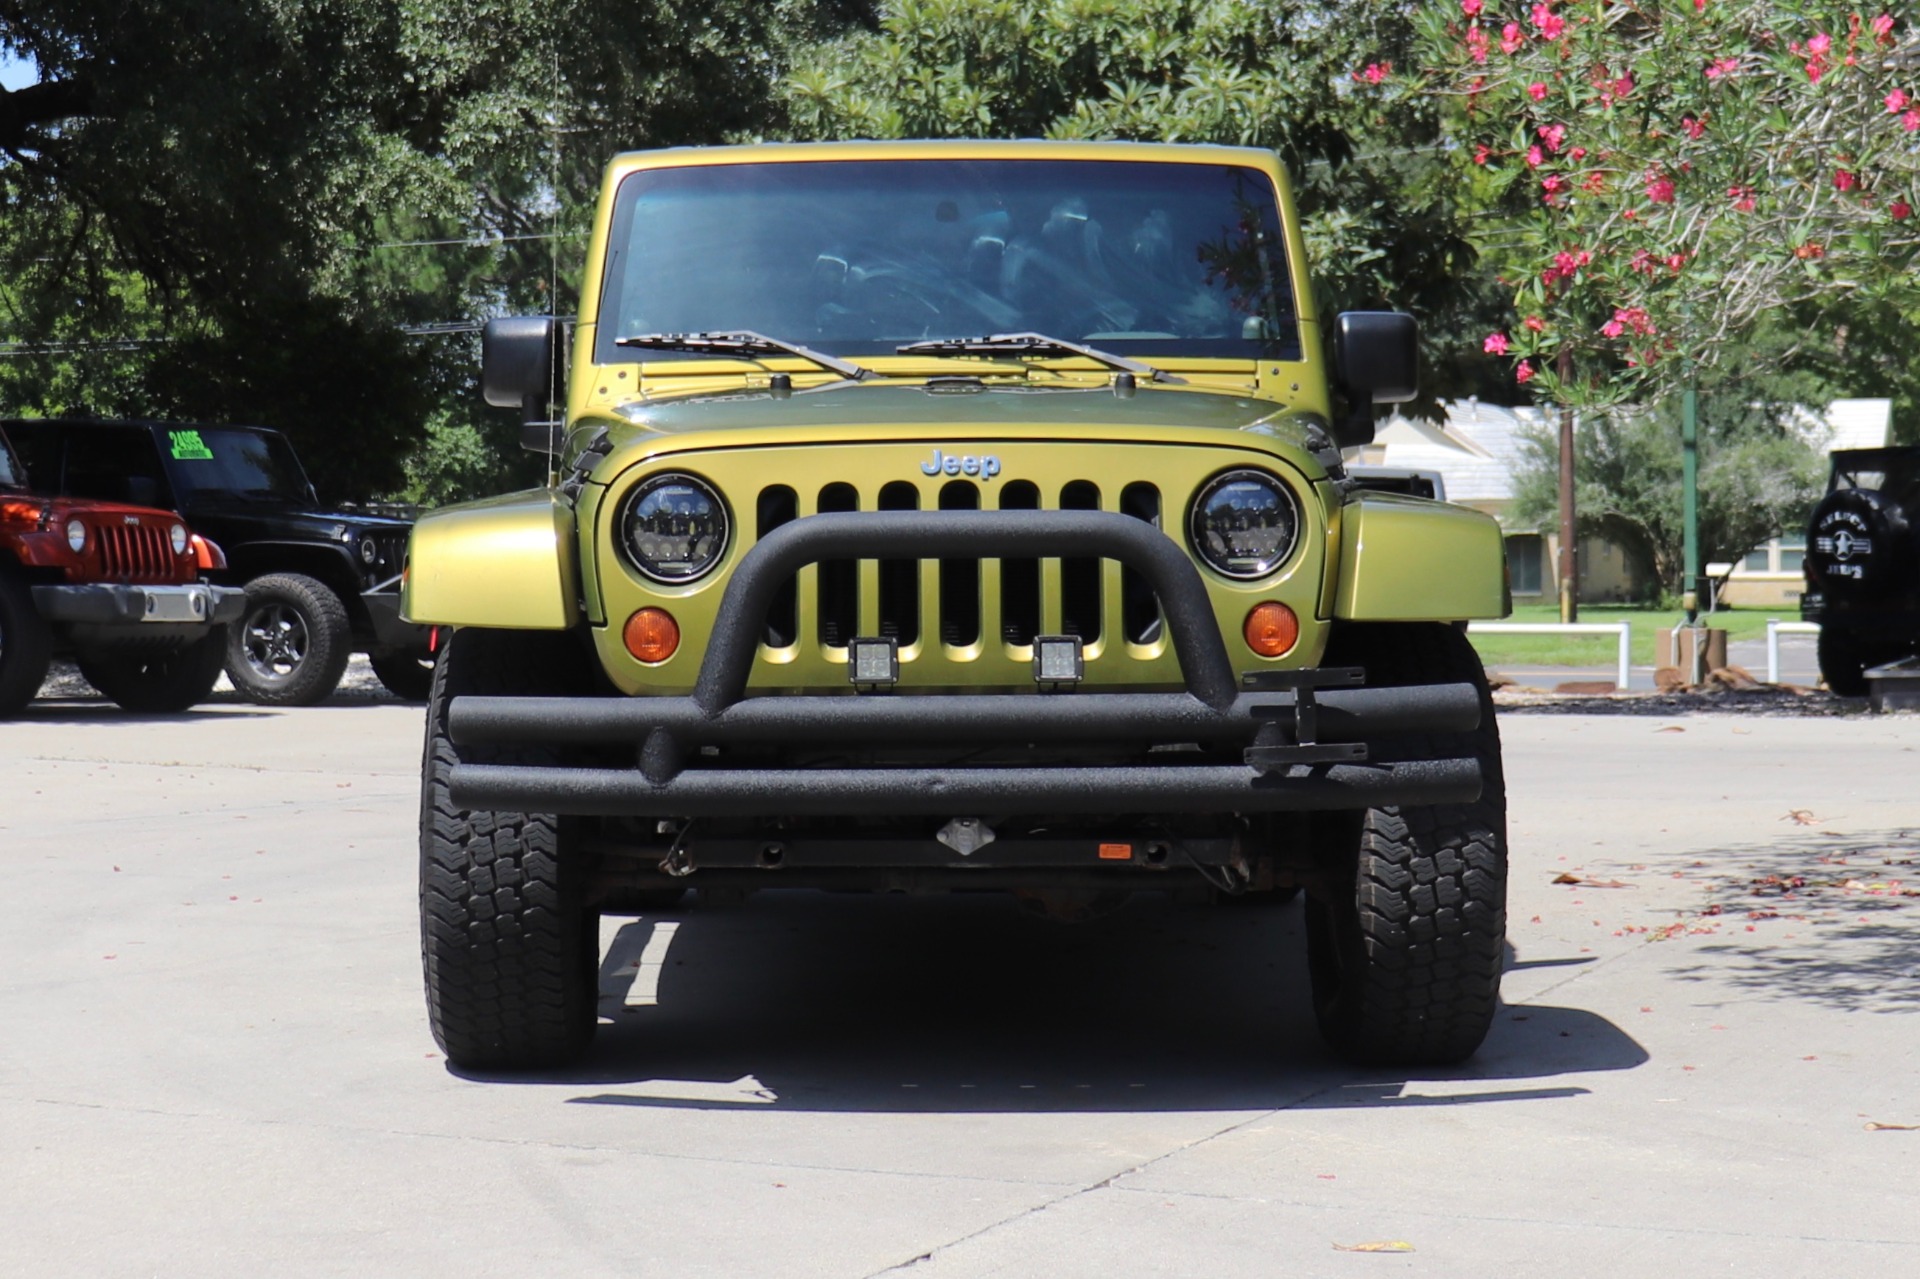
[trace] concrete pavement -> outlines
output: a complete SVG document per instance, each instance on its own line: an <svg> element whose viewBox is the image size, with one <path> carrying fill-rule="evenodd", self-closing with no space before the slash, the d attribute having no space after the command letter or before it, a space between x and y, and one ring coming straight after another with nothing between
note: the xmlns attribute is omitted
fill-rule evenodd
<svg viewBox="0 0 1920 1279"><path fill-rule="evenodd" d="M1189 910L1146 898L1117 918L1074 928L1026 918L997 897L915 899L767 893L738 907L606 921L602 1040L583 1069L537 1079L462 1079L434 1054L419 991L412 873L420 710L367 699L296 712L234 705L141 720L93 701L58 700L0 728L0 843L12 888L0 964L0 1273L38 1276L473 1275L1607 1275L1654 1266L1729 1275L1919 1274L1920 1083L1911 1047L1920 1028L1920 793L1913 784L1920 718L1505 715L1514 856L1507 1004L1484 1051L1463 1069L1414 1075L1342 1067L1319 1048L1305 1001L1299 907ZM1412 1254L1340 1250L1403 1241Z"/></svg>

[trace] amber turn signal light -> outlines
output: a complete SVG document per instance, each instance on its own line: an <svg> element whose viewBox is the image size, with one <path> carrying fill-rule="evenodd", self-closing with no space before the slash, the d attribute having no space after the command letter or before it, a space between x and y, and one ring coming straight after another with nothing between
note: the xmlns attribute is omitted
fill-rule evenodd
<svg viewBox="0 0 1920 1279"><path fill-rule="evenodd" d="M1290 651L1298 639L1299 631L1298 619L1291 608L1277 601L1265 601L1256 605L1248 614L1244 626L1244 637L1249 648L1256 654L1263 657L1279 657Z"/></svg>
<svg viewBox="0 0 1920 1279"><path fill-rule="evenodd" d="M667 611L654 607L639 609L629 617L623 629L623 638L628 651L638 660L647 663L661 663L671 657L677 649L680 641L680 633L676 621Z"/></svg>

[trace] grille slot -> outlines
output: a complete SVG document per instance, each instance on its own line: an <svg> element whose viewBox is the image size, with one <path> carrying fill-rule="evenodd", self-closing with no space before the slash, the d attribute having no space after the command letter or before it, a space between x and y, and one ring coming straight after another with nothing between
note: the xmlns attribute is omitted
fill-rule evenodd
<svg viewBox="0 0 1920 1279"><path fill-rule="evenodd" d="M879 561L878 620L880 637L895 639L902 647L916 643L920 635L919 587L920 563L916 560L883 559ZM919 509L919 490L908 482L893 482L881 489L879 508L884 511L909 511Z"/></svg>
<svg viewBox="0 0 1920 1279"><path fill-rule="evenodd" d="M939 562L939 623L942 642L948 646L963 647L975 644L981 637L980 561L976 559L944 559ZM958 481L945 485L940 491L939 504L940 510L978 510L980 503L980 489L971 482Z"/></svg>
<svg viewBox="0 0 1920 1279"><path fill-rule="evenodd" d="M167 529L143 524L137 526L118 524L96 525L94 531L99 540L103 574L122 580L171 580L175 575L172 570L173 559Z"/></svg>
<svg viewBox="0 0 1920 1279"><path fill-rule="evenodd" d="M1003 642L1017 646L1029 646L1039 631L1041 620L1041 594L1040 563L1039 559L1006 559L1001 561L1001 626ZM1003 510L1039 510L1039 493L1036 485L1026 481L1013 481L1001 489L999 507Z"/></svg>
<svg viewBox="0 0 1920 1279"><path fill-rule="evenodd" d="M796 642L799 634L797 578L782 584L769 609L763 642L771 648L785 648ZM757 502L756 538L764 538L779 527L797 517L797 496L794 490L786 486L773 486L762 491Z"/></svg>
<svg viewBox="0 0 1920 1279"><path fill-rule="evenodd" d="M1123 567L1121 581L1121 621L1126 640L1136 644L1152 644L1161 636L1163 625L1158 600L1144 578L1134 570ZM1156 485L1144 482L1128 484L1121 492L1120 512L1161 528L1161 497Z"/></svg>
<svg viewBox="0 0 1920 1279"><path fill-rule="evenodd" d="M1101 637L1101 561L1096 558L1064 558L1060 565L1061 629L1064 634L1077 636L1085 643L1095 642ZM1061 509L1097 511L1100 507L1099 488L1090 481L1075 481L1065 486L1061 498Z"/></svg>
<svg viewBox="0 0 1920 1279"><path fill-rule="evenodd" d="M828 646L845 647L856 634L858 623L858 562L853 560L827 560L818 564L818 625L819 643ZM835 483L823 488L818 499L818 513L839 513L857 511L858 494L851 484Z"/></svg>

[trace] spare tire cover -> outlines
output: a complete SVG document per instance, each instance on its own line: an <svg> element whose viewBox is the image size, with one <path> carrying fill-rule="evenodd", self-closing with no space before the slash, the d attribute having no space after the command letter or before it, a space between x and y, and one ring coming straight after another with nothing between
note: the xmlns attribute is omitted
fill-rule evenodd
<svg viewBox="0 0 1920 1279"><path fill-rule="evenodd" d="M1900 507L1873 490L1847 489L1829 493L1816 509L1810 522L1806 560L1810 572L1830 595L1858 598L1899 591L1907 587L1913 555L1912 530Z"/></svg>

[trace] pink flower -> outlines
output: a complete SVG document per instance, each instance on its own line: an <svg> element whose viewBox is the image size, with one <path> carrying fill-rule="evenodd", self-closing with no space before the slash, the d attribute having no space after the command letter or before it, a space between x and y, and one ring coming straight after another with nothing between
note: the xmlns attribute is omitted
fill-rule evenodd
<svg viewBox="0 0 1920 1279"><path fill-rule="evenodd" d="M1823 77L1825 70L1824 64L1816 58L1808 61L1805 68L1807 76L1810 82L1817 85Z"/></svg>
<svg viewBox="0 0 1920 1279"><path fill-rule="evenodd" d="M1884 43L1891 41L1891 34L1895 23L1891 16L1883 13L1872 20L1871 28L1877 41Z"/></svg>
<svg viewBox="0 0 1920 1279"><path fill-rule="evenodd" d="M1544 100L1548 93L1548 88L1543 82L1533 82L1527 86L1528 95L1536 102Z"/></svg>
<svg viewBox="0 0 1920 1279"><path fill-rule="evenodd" d="M1829 35L1823 32L1815 35L1807 42L1806 49L1810 56L1819 57L1823 56L1830 50L1832 42Z"/></svg>
<svg viewBox="0 0 1920 1279"><path fill-rule="evenodd" d="M1509 340L1506 334L1497 332L1487 336L1483 343L1483 351L1488 354L1497 355L1505 355L1509 348Z"/></svg>
<svg viewBox="0 0 1920 1279"><path fill-rule="evenodd" d="M1478 165L1486 165L1489 161L1490 149L1487 144L1477 144L1473 158L1473 162Z"/></svg>
<svg viewBox="0 0 1920 1279"><path fill-rule="evenodd" d="M1566 189L1567 183L1565 178L1555 173L1544 178L1541 185L1544 193L1549 199Z"/></svg>
<svg viewBox="0 0 1920 1279"><path fill-rule="evenodd" d="M1920 129L1920 108L1908 110L1902 117L1901 123L1904 131L1913 132Z"/></svg>
<svg viewBox="0 0 1920 1279"><path fill-rule="evenodd" d="M1525 41L1525 36L1518 23L1508 22L1502 29L1501 49L1503 53L1512 54L1518 51Z"/></svg>
<svg viewBox="0 0 1920 1279"><path fill-rule="evenodd" d="M1587 175L1581 182L1582 189L1590 193L1599 194L1604 192L1607 180L1604 171L1594 170Z"/></svg>
<svg viewBox="0 0 1920 1279"><path fill-rule="evenodd" d="M1533 332L1542 332L1545 328L1544 320L1539 315L1528 315L1523 321L1524 327Z"/></svg>
<svg viewBox="0 0 1920 1279"><path fill-rule="evenodd" d="M1738 211L1748 213L1753 212L1755 205L1754 189L1735 185L1728 188L1728 196L1733 202L1733 207Z"/></svg>
<svg viewBox="0 0 1920 1279"><path fill-rule="evenodd" d="M1563 33L1565 25L1564 19L1553 13L1549 3L1535 3L1530 10L1531 21L1540 31L1543 38L1549 41L1555 40Z"/></svg>
<svg viewBox="0 0 1920 1279"><path fill-rule="evenodd" d="M1693 0L1694 6L1697 12L1703 12L1706 6L1707 0Z"/></svg>
<svg viewBox="0 0 1920 1279"><path fill-rule="evenodd" d="M1559 124L1541 127L1537 131L1545 146L1550 154L1557 154L1563 145L1566 134L1566 126Z"/></svg>
<svg viewBox="0 0 1920 1279"><path fill-rule="evenodd" d="M1685 261L1685 255L1680 253L1670 254L1666 259L1665 263L1669 270L1676 273L1683 268Z"/></svg>
<svg viewBox="0 0 1920 1279"><path fill-rule="evenodd" d="M1537 168L1545 161L1541 148L1537 145L1529 148L1525 156L1528 167Z"/></svg>
<svg viewBox="0 0 1920 1279"><path fill-rule="evenodd" d="M1895 200L1888 207L1889 215L1898 222L1906 219L1912 214L1912 206L1904 200Z"/></svg>
<svg viewBox="0 0 1920 1279"><path fill-rule="evenodd" d="M1518 383L1524 384L1532 379L1535 373L1530 361L1522 359L1517 365L1515 371L1515 378Z"/></svg>
<svg viewBox="0 0 1920 1279"><path fill-rule="evenodd" d="M1577 162L1583 160L1587 154L1586 148L1577 146L1569 152L1570 158Z"/></svg>
<svg viewBox="0 0 1920 1279"><path fill-rule="evenodd" d="M1467 17L1477 17L1483 10L1483 0L1462 0L1461 8Z"/></svg>
<svg viewBox="0 0 1920 1279"><path fill-rule="evenodd" d="M1887 95L1884 101L1887 112L1891 114L1898 114L1906 108L1910 100L1909 96L1902 90L1896 89Z"/></svg>
<svg viewBox="0 0 1920 1279"><path fill-rule="evenodd" d="M1698 139L1703 136L1707 129L1703 122L1693 117L1683 117L1681 124L1682 130L1691 139Z"/></svg>
<svg viewBox="0 0 1920 1279"><path fill-rule="evenodd" d="M1484 30L1476 24L1468 30L1465 42L1469 54L1475 63L1486 63L1488 56L1488 48L1489 38Z"/></svg>
<svg viewBox="0 0 1920 1279"><path fill-rule="evenodd" d="M1625 326L1617 317L1609 321L1600 328L1603 335L1610 338L1620 337L1625 332Z"/></svg>
<svg viewBox="0 0 1920 1279"><path fill-rule="evenodd" d="M1740 59L1733 57L1714 60L1707 66L1705 74L1710 81L1732 76L1740 69Z"/></svg>
<svg viewBox="0 0 1920 1279"><path fill-rule="evenodd" d="M1645 193L1650 202L1658 204L1672 204L1675 197L1675 189L1672 180L1664 175L1650 169L1645 179Z"/></svg>
<svg viewBox="0 0 1920 1279"><path fill-rule="evenodd" d="M1849 171L1843 169L1835 170L1833 185L1837 191L1844 192L1852 190L1857 184L1856 175Z"/></svg>

